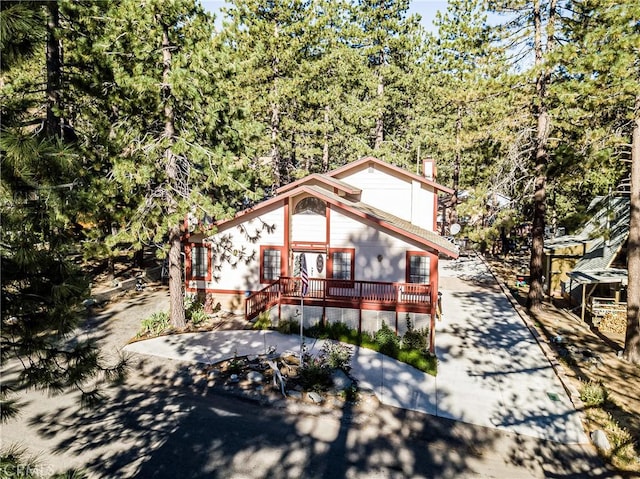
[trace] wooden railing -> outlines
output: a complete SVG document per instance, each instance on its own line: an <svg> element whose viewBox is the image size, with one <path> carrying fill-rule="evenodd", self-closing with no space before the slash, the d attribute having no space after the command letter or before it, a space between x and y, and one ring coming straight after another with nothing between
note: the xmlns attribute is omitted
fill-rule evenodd
<svg viewBox="0 0 640 479"><path fill-rule="evenodd" d="M247 296L245 303L245 317L248 321L252 319L262 312L277 304L280 296L280 285L278 281L276 281L261 290Z"/></svg>
<svg viewBox="0 0 640 479"><path fill-rule="evenodd" d="M384 305L386 310L402 305L407 306L411 305L426 313L430 312L431 300L431 284L399 283L310 278L308 290L304 300L325 306L348 307L361 307L363 303L370 305ZM248 320L255 318L261 312L285 300L289 301L299 299L301 295L301 279L297 277L283 277L259 291L249 295L246 300L245 315Z"/></svg>

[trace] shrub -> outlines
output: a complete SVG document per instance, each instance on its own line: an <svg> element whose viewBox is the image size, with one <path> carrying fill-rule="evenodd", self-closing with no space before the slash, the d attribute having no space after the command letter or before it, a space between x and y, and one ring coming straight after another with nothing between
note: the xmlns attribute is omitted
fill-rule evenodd
<svg viewBox="0 0 640 479"><path fill-rule="evenodd" d="M253 329L260 330L265 330L269 329L272 325L269 312L265 311L260 313L256 319L253 325Z"/></svg>
<svg viewBox="0 0 640 479"><path fill-rule="evenodd" d="M329 369L340 369L347 371L351 368L350 363L353 352L349 346L336 342L330 342L328 341L324 343L322 356L323 355L326 359Z"/></svg>
<svg viewBox="0 0 640 479"><path fill-rule="evenodd" d="M185 307L185 314L186 320L191 322L196 327L203 323L204 323L210 318L206 312L203 304L196 295L190 294L186 294L184 303Z"/></svg>
<svg viewBox="0 0 640 479"><path fill-rule="evenodd" d="M201 324L205 323L209 318L208 314L205 311L203 307L191 311L190 320L193 325L197 327Z"/></svg>
<svg viewBox="0 0 640 479"><path fill-rule="evenodd" d="M375 334L374 339L378 346L378 351L381 353L396 359L400 348L400 341L397 335L383 322L381 327Z"/></svg>
<svg viewBox="0 0 640 479"><path fill-rule="evenodd" d="M159 335L168 329L170 324L169 318L169 314L166 312L157 312L152 314L149 318L143 319L141 325L141 329L138 334L138 336L146 336L148 335L155 336Z"/></svg>
<svg viewBox="0 0 640 479"><path fill-rule="evenodd" d="M586 406L600 406L604 404L608 397L608 394L601 382L588 381L582 385L580 392L580 398Z"/></svg>
<svg viewBox="0 0 640 479"><path fill-rule="evenodd" d="M323 391L327 389L332 385L331 370L325 357L313 357L305 353L304 357L303 364L299 370L299 374L301 385L306 390L310 390Z"/></svg>
<svg viewBox="0 0 640 479"><path fill-rule="evenodd" d="M407 330L402 339L402 349L409 350L415 349L416 350L422 351L427 349L427 330L416 330L413 325L410 317L407 313L406 320L407 326Z"/></svg>
<svg viewBox="0 0 640 479"><path fill-rule="evenodd" d="M279 322L276 330L282 334L298 334L300 330L300 325L298 321L294 320L283 320Z"/></svg>
<svg viewBox="0 0 640 479"><path fill-rule="evenodd" d="M358 334L357 330L350 329L346 323L340 322L336 322L332 323L325 324L319 323L309 328L305 329L305 335L319 339L330 339L355 344L358 339Z"/></svg>

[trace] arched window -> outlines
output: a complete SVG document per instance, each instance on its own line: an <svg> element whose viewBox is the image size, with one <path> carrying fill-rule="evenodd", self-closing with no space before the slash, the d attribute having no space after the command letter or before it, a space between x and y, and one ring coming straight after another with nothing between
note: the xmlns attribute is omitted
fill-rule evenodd
<svg viewBox="0 0 640 479"><path fill-rule="evenodd" d="M313 197L306 197L297 203L296 208L295 206L294 214L315 214L323 216L326 216L326 207L325 203L317 198Z"/></svg>

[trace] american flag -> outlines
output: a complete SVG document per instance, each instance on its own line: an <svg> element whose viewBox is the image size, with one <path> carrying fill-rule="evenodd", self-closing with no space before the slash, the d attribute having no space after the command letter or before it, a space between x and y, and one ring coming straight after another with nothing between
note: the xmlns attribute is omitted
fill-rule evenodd
<svg viewBox="0 0 640 479"><path fill-rule="evenodd" d="M300 253L300 257L301 279L302 285L301 293L303 297L307 294L308 290L309 280L306 261L305 253Z"/></svg>

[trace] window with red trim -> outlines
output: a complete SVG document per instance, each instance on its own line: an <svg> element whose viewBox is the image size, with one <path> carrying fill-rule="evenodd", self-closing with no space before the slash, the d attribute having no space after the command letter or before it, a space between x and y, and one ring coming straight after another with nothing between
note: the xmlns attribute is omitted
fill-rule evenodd
<svg viewBox="0 0 640 479"><path fill-rule="evenodd" d="M261 246L260 255L260 281L264 283L277 280L282 275L282 247L272 246Z"/></svg>
<svg viewBox="0 0 640 479"><path fill-rule="evenodd" d="M406 269L407 267L406 278L408 283L429 284L430 280L430 257L427 253L417 252L407 252L407 262Z"/></svg>
<svg viewBox="0 0 640 479"><path fill-rule="evenodd" d="M330 249L327 270L327 277L333 279L338 279L350 281L354 280L354 267L355 249L351 248L345 248L343 249Z"/></svg>
<svg viewBox="0 0 640 479"><path fill-rule="evenodd" d="M195 279L206 279L208 274L209 260L209 248L202 246L191 246L191 277Z"/></svg>

